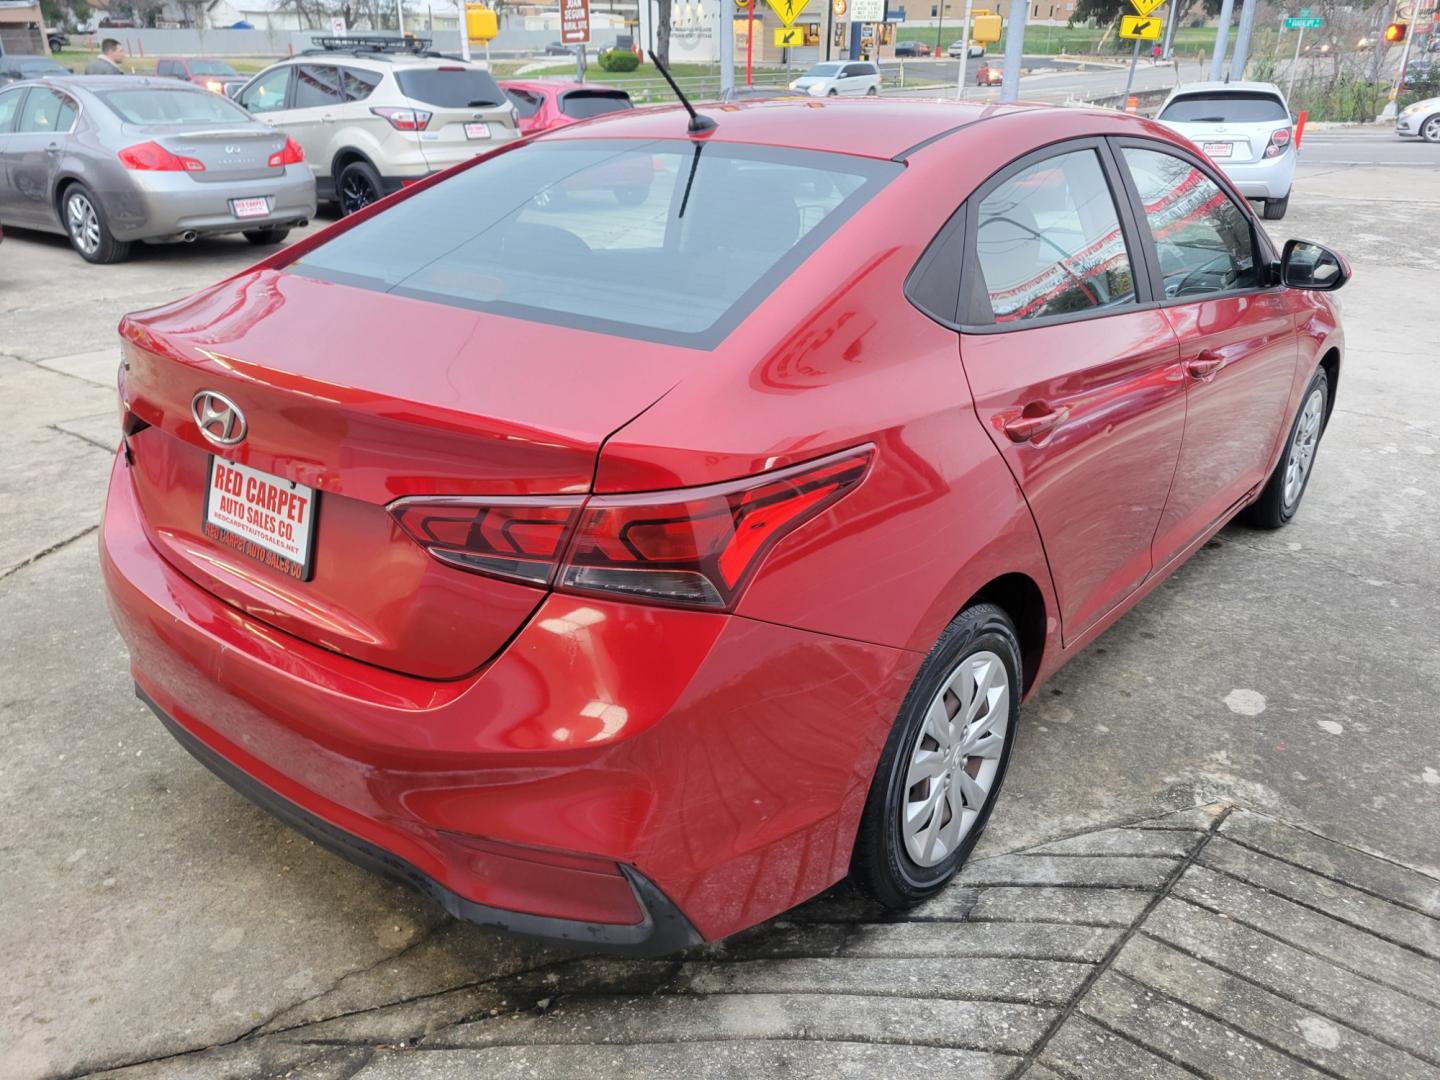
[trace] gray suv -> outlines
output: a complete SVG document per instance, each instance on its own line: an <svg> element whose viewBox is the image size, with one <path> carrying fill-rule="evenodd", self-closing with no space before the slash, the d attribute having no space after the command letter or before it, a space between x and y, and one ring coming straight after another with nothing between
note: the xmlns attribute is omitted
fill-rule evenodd
<svg viewBox="0 0 1440 1080"><path fill-rule="evenodd" d="M416 39L338 37L315 39L322 46L281 62L260 73L235 94L235 101L252 115L297 140L315 173L321 201L335 202L344 215L355 211L417 179L468 159L519 136L514 107L485 68L427 51L428 42Z"/></svg>

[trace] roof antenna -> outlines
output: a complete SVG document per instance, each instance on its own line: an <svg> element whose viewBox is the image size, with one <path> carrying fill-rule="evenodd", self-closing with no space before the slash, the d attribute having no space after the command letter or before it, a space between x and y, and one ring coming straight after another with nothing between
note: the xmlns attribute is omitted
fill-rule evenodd
<svg viewBox="0 0 1440 1080"><path fill-rule="evenodd" d="M690 116L688 127L688 132L693 135L700 134L717 128L717 122L709 117L699 115L693 106L677 85L667 68L651 49L649 54L652 61L660 72Z"/></svg>

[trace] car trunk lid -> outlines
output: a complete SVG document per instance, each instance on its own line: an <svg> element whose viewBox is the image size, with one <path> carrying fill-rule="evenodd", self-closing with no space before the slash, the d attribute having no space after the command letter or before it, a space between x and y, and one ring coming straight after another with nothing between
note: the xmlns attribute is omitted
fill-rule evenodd
<svg viewBox="0 0 1440 1080"><path fill-rule="evenodd" d="M268 164L271 155L284 149L286 139L283 134L253 126L229 125L188 126L178 131L173 126L126 124L125 129L127 136L156 143L177 156L195 159L205 166L203 171L190 171L186 174L199 183L223 183L282 176L285 166Z"/></svg>
<svg viewBox="0 0 1440 1080"><path fill-rule="evenodd" d="M121 380L134 482L151 540L166 559L203 588L264 623L336 652L406 674L442 679L462 676L485 664L520 628L544 596L541 588L458 570L429 556L397 526L385 507L406 496L577 496L590 490L599 449L605 438L665 394L677 379L673 349L373 292L262 268L175 304L128 317L121 326L125 354ZM206 528L205 514L214 458L275 478L277 487L314 488L310 579L301 580ZM215 446L201 434L191 407L199 393L221 394L245 415L244 439L229 447ZM603 354L604 379L593 377Z"/></svg>

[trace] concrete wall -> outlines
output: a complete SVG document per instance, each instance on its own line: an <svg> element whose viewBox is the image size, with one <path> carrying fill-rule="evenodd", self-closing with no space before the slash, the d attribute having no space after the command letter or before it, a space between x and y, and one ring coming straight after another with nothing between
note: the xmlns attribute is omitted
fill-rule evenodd
<svg viewBox="0 0 1440 1080"><path fill-rule="evenodd" d="M172 55L284 56L314 47L313 38L329 32L321 30L288 31L210 29L206 30L108 28L91 35L72 35L72 47L96 49L103 38L112 37L121 42L129 56L136 60ZM502 54L540 49L559 39L559 31L505 27L491 46L492 53ZM458 53L461 44L458 29L426 30L423 18L407 25L407 29L422 37L431 37L435 50ZM597 28L593 32L591 50L613 46L618 30ZM471 46L474 56L483 56L483 46Z"/></svg>

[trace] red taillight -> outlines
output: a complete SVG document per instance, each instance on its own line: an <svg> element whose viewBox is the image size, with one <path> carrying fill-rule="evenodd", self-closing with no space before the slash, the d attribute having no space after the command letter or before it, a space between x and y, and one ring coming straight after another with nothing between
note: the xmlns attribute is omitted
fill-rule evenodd
<svg viewBox="0 0 1440 1080"><path fill-rule="evenodd" d="M483 499L453 498L428 499L423 497L401 500L388 508L399 525L434 557L456 567L535 584L550 584L575 518L584 499L577 497L550 497L542 500L506 498Z"/></svg>
<svg viewBox="0 0 1440 1080"><path fill-rule="evenodd" d="M1291 130L1288 126L1272 132L1269 143L1264 152L1266 157L1276 157L1287 148L1291 141Z"/></svg>
<svg viewBox="0 0 1440 1080"><path fill-rule="evenodd" d="M563 591L623 596L660 603L721 610L732 607L751 573L777 541L830 506L863 479L874 451L867 448L732 483L665 493L566 499L404 499L389 508L401 527L435 557L460 568L559 588Z"/></svg>
<svg viewBox="0 0 1440 1080"><path fill-rule="evenodd" d="M371 112L386 119L398 131L422 131L426 129L432 117L432 113L428 111L408 108L378 106L371 108Z"/></svg>
<svg viewBox="0 0 1440 1080"><path fill-rule="evenodd" d="M303 148L292 138L287 137L286 142L283 148L269 156L268 163L269 167L277 167L303 163L304 159Z"/></svg>
<svg viewBox="0 0 1440 1080"><path fill-rule="evenodd" d="M120 151L117 156L120 161L126 168L139 171L183 171L196 172L205 171L205 164L194 158L177 155L155 142L147 142L132 146Z"/></svg>

